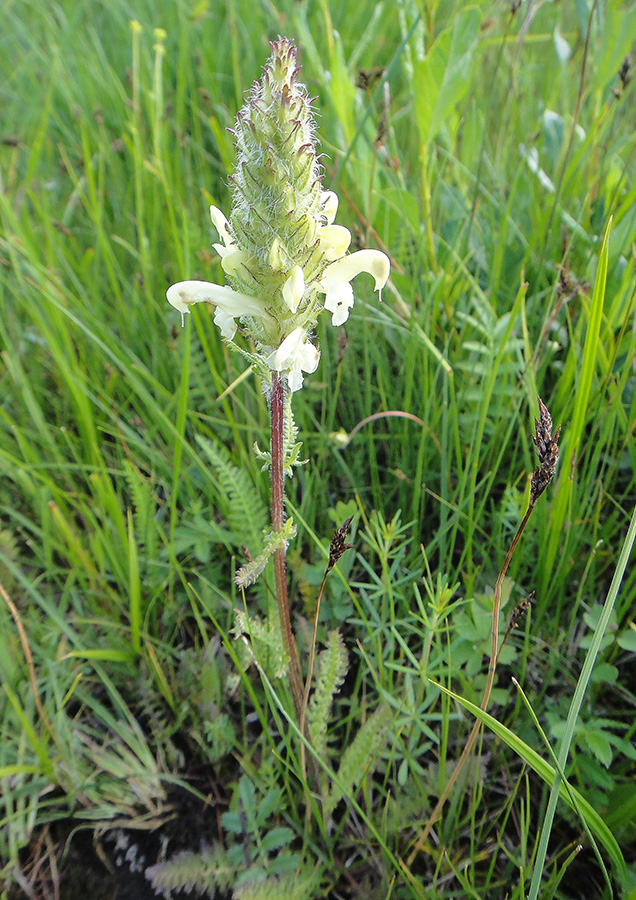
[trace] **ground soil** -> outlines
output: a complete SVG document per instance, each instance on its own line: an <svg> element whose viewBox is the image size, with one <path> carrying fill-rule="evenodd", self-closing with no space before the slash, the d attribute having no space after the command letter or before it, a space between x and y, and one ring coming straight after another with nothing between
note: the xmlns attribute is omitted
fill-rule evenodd
<svg viewBox="0 0 636 900"><path fill-rule="evenodd" d="M114 828L99 833L76 821L68 820L48 825L45 840L39 834L39 840L31 845L21 873L21 885L13 884L7 895L10 900L121 900L158 900L145 874L145 869L185 849L196 851L218 839L218 817L222 810L214 798L205 803L183 788L174 788L170 795L165 820L161 826L151 831L129 828ZM209 900L209 894L172 892L173 900ZM225 895L217 894L218 900L225 900Z"/></svg>

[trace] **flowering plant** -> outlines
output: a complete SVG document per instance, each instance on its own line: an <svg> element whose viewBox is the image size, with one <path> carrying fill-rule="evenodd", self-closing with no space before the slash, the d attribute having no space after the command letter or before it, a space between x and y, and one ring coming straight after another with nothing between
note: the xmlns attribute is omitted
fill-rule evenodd
<svg viewBox="0 0 636 900"><path fill-rule="evenodd" d="M272 530L265 538L263 551L239 570L236 581L242 588L252 583L273 556L278 612L296 714L302 726L306 706L297 651L291 626L285 567L286 546L294 533L292 519L284 520L284 477L297 462L299 450L291 410L291 395L303 386L303 373L314 373L321 354L310 338L322 309L330 311L334 327L345 323L354 302L351 280L362 271L372 274L379 293L388 280L391 262L381 251L367 249L348 254L351 232L334 222L338 205L337 194L323 188L310 101L305 86L297 82L296 51L291 41L281 38L272 44L272 52L260 82L255 83L237 117L233 132L237 153L236 170L231 177L232 207L229 220L213 205L209 211L220 238L215 245L228 285L189 280L170 286L166 298L183 316L199 301L214 305L214 319L226 341L248 357L263 380L271 415L271 454L262 454L271 470L272 504ZM238 330L257 348L249 353L233 343Z"/></svg>
<svg viewBox="0 0 636 900"><path fill-rule="evenodd" d="M334 224L338 203L337 194L322 188L322 171L316 149L315 128L306 87L296 81L296 50L290 41L282 38L272 44L272 55L264 69L263 78L253 86L233 130L237 152L236 170L232 178L232 209L229 221L217 207L210 207L211 219L219 234L219 243L214 244L229 286L200 281L184 281L170 286L166 299L184 315L195 303L208 302L215 307L214 319L226 341L233 342L238 329L254 342L258 352L250 357L267 385L271 385L271 372L284 373L290 392L302 388L304 374L316 371L320 355L310 336L322 309L330 311L334 327L344 324L355 301L350 281L363 271L371 274L380 293L388 278L391 263L383 252L367 249L348 254L351 235L347 228Z"/></svg>

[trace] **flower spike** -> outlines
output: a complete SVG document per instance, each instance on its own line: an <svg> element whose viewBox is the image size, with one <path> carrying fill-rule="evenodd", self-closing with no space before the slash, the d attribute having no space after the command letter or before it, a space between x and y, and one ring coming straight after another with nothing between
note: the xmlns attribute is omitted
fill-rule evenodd
<svg viewBox="0 0 636 900"><path fill-rule="evenodd" d="M259 81L254 84L232 130L237 152L236 171L231 175L232 207L229 219L215 206L210 207L210 218L220 237L215 246L228 286L202 281L183 281L169 288L166 299L184 316L196 302L209 302L215 307L214 319L225 341L233 341L240 322L245 335L257 346L250 358L262 362L255 366L268 385L273 371L285 373L290 391L299 390L304 374L316 371L320 355L310 338L322 308L331 313L333 326L340 326L347 320L355 299L350 281L363 271L373 275L378 293L389 277L390 261L383 252L368 249L349 254L350 230L334 223L338 207L337 193L322 189L322 170L316 145L314 120L307 88L297 80L296 49L289 40L281 38L272 44L272 54Z"/></svg>

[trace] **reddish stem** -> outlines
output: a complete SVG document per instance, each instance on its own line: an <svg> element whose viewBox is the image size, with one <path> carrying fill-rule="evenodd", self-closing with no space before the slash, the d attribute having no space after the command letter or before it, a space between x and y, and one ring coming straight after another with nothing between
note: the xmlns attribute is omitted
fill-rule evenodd
<svg viewBox="0 0 636 900"><path fill-rule="evenodd" d="M272 374L271 412L271 480L272 502L272 527L274 532L282 532L284 525L284 434L285 376L275 370ZM274 551L274 561L276 597L284 649L289 661L289 678L297 717L300 722L303 700L303 689L297 650L291 625L286 575L285 549L283 545Z"/></svg>

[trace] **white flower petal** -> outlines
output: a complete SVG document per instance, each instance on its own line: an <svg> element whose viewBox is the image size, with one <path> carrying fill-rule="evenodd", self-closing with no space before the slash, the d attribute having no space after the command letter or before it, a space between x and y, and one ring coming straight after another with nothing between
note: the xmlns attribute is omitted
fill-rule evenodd
<svg viewBox="0 0 636 900"><path fill-rule="evenodd" d="M337 194L333 191L327 191L321 193L321 203L326 220L326 224L329 225L333 223L337 212L339 201Z"/></svg>
<svg viewBox="0 0 636 900"><path fill-rule="evenodd" d="M210 215L213 224L216 228L223 244L223 246L216 244L214 246L217 251L222 256L231 249L234 249L234 243L229 230L229 224L224 214L216 206L210 205Z"/></svg>
<svg viewBox="0 0 636 900"><path fill-rule="evenodd" d="M221 257L221 265L224 272L228 275L236 274L239 268L245 264L249 258L249 254L243 250L239 250L236 245L232 245L232 249L224 249L222 254L220 247L222 245L213 245Z"/></svg>
<svg viewBox="0 0 636 900"><path fill-rule="evenodd" d="M387 282L390 271L390 262L388 257L382 252L375 250L362 250L341 258L327 266L320 281L319 290L326 294L325 303L325 308L332 312L332 325L337 326L342 325L347 319L354 301L353 292L349 283L354 277L362 272L367 272L374 277L375 288L379 293L381 301L381 290Z"/></svg>
<svg viewBox="0 0 636 900"><path fill-rule="evenodd" d="M307 341L303 346L299 359L302 370L308 374L315 372L318 366L320 358L320 351L311 342Z"/></svg>
<svg viewBox="0 0 636 900"><path fill-rule="evenodd" d="M304 382L304 377L301 369L297 367L291 370L287 374L287 379L289 388L292 393L301 389Z"/></svg>
<svg viewBox="0 0 636 900"><path fill-rule="evenodd" d="M208 302L215 305L215 321L221 329L224 338L231 341L236 331L234 318L246 316L265 316L266 312L263 304L257 299L233 290L227 287L203 281L192 280L174 284L168 290L166 294L169 303L182 314L182 323L184 313L189 313L192 305L201 302Z"/></svg>
<svg viewBox="0 0 636 900"><path fill-rule="evenodd" d="M294 392L300 389L303 383L303 372L310 374L316 370L320 357L320 352L310 341L306 340L306 331L301 326L290 333L283 341L278 349L271 353L267 360L271 369L277 371L286 371L288 376L289 389Z"/></svg>
<svg viewBox="0 0 636 900"><path fill-rule="evenodd" d="M329 287L326 293L325 304L325 308L332 313L332 326L337 327L343 324L348 319L350 310L354 303L354 297L353 290L348 281L341 284L334 284Z"/></svg>
<svg viewBox="0 0 636 900"><path fill-rule="evenodd" d="M331 284L340 284L351 281L354 277L362 272L366 272L372 275L375 281L375 288L379 293L387 282L390 272L390 262L388 257L380 251L367 249L355 252L338 260L327 267L322 278L322 282L325 286Z"/></svg>
<svg viewBox="0 0 636 900"><path fill-rule="evenodd" d="M337 225L326 225L319 229L320 250L322 251L325 259L331 262L339 259L344 256L351 242L351 234L349 230L343 226Z"/></svg>
<svg viewBox="0 0 636 900"><path fill-rule="evenodd" d="M215 307L214 322L219 328L223 338L227 341L231 341L234 337L238 328L233 317L219 306Z"/></svg>
<svg viewBox="0 0 636 900"><path fill-rule="evenodd" d="M297 265L292 268L291 272L284 285L282 292L284 301L292 313L296 313L300 302L304 293L305 287L304 273L301 267Z"/></svg>
<svg viewBox="0 0 636 900"><path fill-rule="evenodd" d="M288 367L295 357L305 338L305 332L302 327L298 327L291 332L283 341L279 347L268 358L268 363L271 369L281 371Z"/></svg>
<svg viewBox="0 0 636 900"><path fill-rule="evenodd" d="M302 388L304 379L301 371L290 371L287 376L289 388L291 392L296 392Z"/></svg>
<svg viewBox="0 0 636 900"><path fill-rule="evenodd" d="M314 372L318 365L320 357L320 351L312 344L308 341L302 347L288 374L288 382L290 390L294 392L300 389L303 384L303 372L310 374Z"/></svg>

